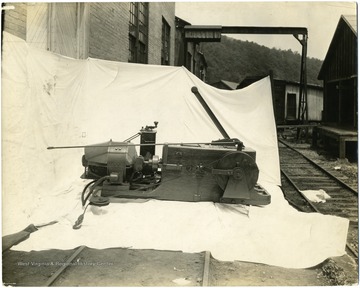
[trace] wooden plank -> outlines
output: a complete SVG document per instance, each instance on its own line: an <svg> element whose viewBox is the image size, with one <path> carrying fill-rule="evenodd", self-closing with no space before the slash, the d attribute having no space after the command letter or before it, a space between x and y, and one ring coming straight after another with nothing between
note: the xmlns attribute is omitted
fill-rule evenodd
<svg viewBox="0 0 360 288"><path fill-rule="evenodd" d="M277 129L290 128L311 128L318 127L318 125L310 124L306 125L306 124L297 125L296 124L292 125L277 125L276 127Z"/></svg>
<svg viewBox="0 0 360 288"><path fill-rule="evenodd" d="M205 251L204 269L203 276L202 286L209 286L209 281L210 263L210 258L211 254L210 251Z"/></svg>
<svg viewBox="0 0 360 288"><path fill-rule="evenodd" d="M327 182L332 181L329 178L323 175L313 176L315 175L309 175L311 176L306 176L306 179L304 180L308 180L325 181L329 181ZM297 178L304 179L302 175L294 175L292 178L296 179Z"/></svg>
<svg viewBox="0 0 360 288"><path fill-rule="evenodd" d="M86 246L81 246L69 257L64 266L63 264L48 280L45 284L44 286L51 286L54 282L60 275L69 265L75 258L76 256L80 254L85 247Z"/></svg>
<svg viewBox="0 0 360 288"><path fill-rule="evenodd" d="M338 141L339 143L339 158L343 160L346 156L346 142L357 142L358 140L357 131L345 130L340 128L327 126L319 126L317 128L320 134L324 136L329 137Z"/></svg>
<svg viewBox="0 0 360 288"><path fill-rule="evenodd" d="M324 133L329 133L329 137L332 133L332 135L341 136L352 136L357 137L358 134L357 131L343 129L335 127L325 126L317 126L318 131Z"/></svg>
<svg viewBox="0 0 360 288"><path fill-rule="evenodd" d="M50 20L51 22L51 51L67 56L75 58L77 57L77 33L76 29L77 25L77 3L51 3L52 11Z"/></svg>
<svg viewBox="0 0 360 288"><path fill-rule="evenodd" d="M339 157L340 159L344 159L346 156L346 143L340 136L339 145Z"/></svg>
<svg viewBox="0 0 360 288"><path fill-rule="evenodd" d="M49 3L27 3L27 26L26 41L32 46L41 49L47 50L48 46L48 9Z"/></svg>
<svg viewBox="0 0 360 288"><path fill-rule="evenodd" d="M303 27L277 27L245 26L223 26L222 29L222 33L225 34L287 34L292 35L296 34L307 35L307 28Z"/></svg>
<svg viewBox="0 0 360 288"><path fill-rule="evenodd" d="M19 232L13 234L7 235L2 237L2 252L6 251L11 248L11 247L20 243L29 238L31 233L32 233L38 230L33 224L31 224L23 230Z"/></svg>

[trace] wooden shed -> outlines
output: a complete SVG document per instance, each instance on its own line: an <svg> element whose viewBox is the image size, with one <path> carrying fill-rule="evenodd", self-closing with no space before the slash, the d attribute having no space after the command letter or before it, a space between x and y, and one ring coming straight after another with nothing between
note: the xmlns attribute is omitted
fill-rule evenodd
<svg viewBox="0 0 360 288"><path fill-rule="evenodd" d="M339 21L322 66L317 79L324 81L324 97L323 120L322 125L318 128L319 136L324 139L326 143L335 142L338 148L339 158L344 158L348 156L346 150L350 145L352 150L356 149L357 137L358 108L357 91L357 25L357 19L356 15L342 15Z"/></svg>
<svg viewBox="0 0 360 288"><path fill-rule="evenodd" d="M275 120L277 125L290 124L296 124L298 120L299 95L300 91L300 83L298 82L279 79L272 79L273 93L273 100ZM307 84L308 104L308 122L319 122L322 120L323 98L323 89L321 86L314 84ZM238 89L243 88L266 76L253 76L251 77L247 77L239 84Z"/></svg>

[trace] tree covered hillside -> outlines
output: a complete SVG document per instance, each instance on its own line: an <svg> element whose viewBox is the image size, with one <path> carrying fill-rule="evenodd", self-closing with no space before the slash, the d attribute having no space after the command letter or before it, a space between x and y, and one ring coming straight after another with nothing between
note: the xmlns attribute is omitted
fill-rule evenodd
<svg viewBox="0 0 360 288"><path fill-rule="evenodd" d="M253 42L243 41L224 36L222 36L221 42L202 43L202 51L205 55L208 66L206 82L211 84L220 80L225 80L235 82L240 82L247 76L256 76L269 75L269 70L273 71L274 78L283 80L296 81L300 81L300 76L301 54L288 50L281 50L262 46ZM313 58L307 58L307 82L310 84L318 84L322 85L322 81L316 80L322 64L321 60Z"/></svg>

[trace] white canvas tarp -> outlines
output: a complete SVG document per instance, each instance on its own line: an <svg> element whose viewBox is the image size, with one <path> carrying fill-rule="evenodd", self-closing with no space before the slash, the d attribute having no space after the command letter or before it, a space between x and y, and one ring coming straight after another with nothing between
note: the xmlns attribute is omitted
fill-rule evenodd
<svg viewBox="0 0 360 288"><path fill-rule="evenodd" d="M82 245L94 248L129 247L136 249L180 250L187 252L210 251L214 257L220 260L241 260L295 268L314 266L329 257L344 254L348 223L346 219L313 213L307 214L298 212L291 208L284 199L280 188L280 174L276 132L271 95L270 78L265 78L244 89L235 91L223 91L205 84L183 67L172 67L123 63L93 59L75 60L30 47L23 41L4 32L2 72L2 148L3 200L3 235L14 233L32 223L36 225L54 220L59 223L41 229L31 235L30 239L12 248L22 250L69 249ZM74 231L72 226L83 210L80 201L80 193L88 180L79 179L84 170L81 164L82 149L47 150L47 146L87 145L105 142L111 139L121 141L138 132L141 127L159 121L157 132L157 142L209 142L223 137L192 92L192 86L196 87L230 136L241 140L247 146L256 150L257 163L260 171L259 182L271 193L272 203L264 207L202 203L159 201L124 201L101 208L93 207L87 210L82 228ZM161 146L157 146L156 154L161 156Z"/></svg>

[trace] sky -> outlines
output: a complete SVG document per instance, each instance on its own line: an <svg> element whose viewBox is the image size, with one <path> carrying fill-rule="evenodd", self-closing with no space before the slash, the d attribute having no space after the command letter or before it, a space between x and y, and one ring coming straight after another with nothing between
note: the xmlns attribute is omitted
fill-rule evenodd
<svg viewBox="0 0 360 288"><path fill-rule="evenodd" d="M308 43L307 56L313 58L324 60L341 15L355 15L357 12L357 3L348 1L340 2L327 1L317 2L312 1L308 2L279 1L275 2L220 2L176 2L176 8L175 12L176 16L194 25L248 26L291 27L304 27L308 29ZM295 37L291 35L260 35L232 34L227 36L246 41L254 42L272 48L296 51L301 54L301 45Z"/></svg>

